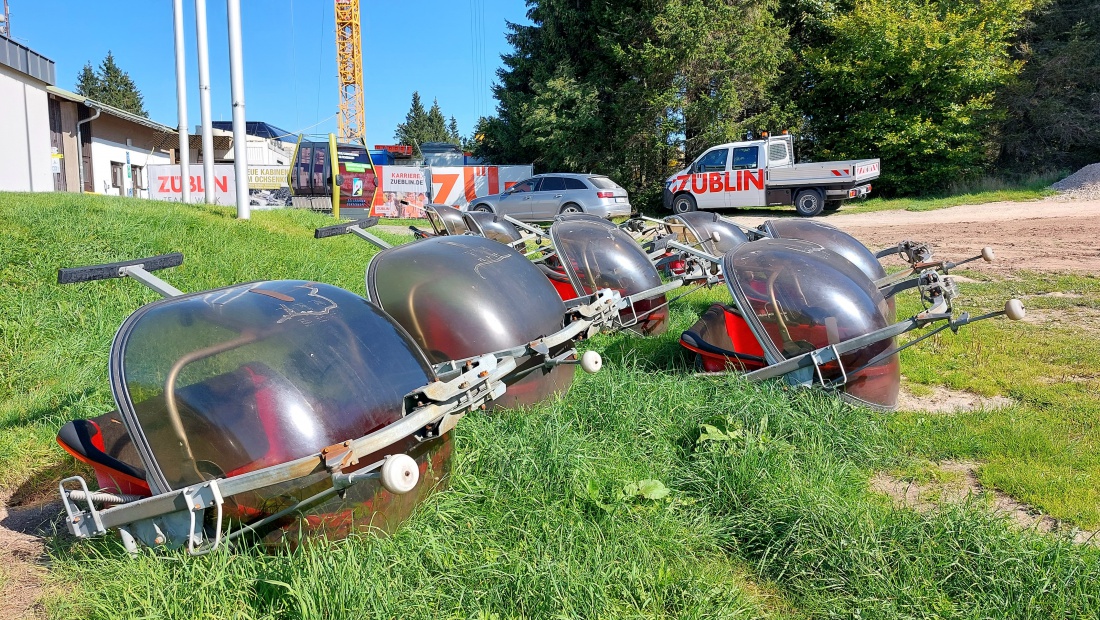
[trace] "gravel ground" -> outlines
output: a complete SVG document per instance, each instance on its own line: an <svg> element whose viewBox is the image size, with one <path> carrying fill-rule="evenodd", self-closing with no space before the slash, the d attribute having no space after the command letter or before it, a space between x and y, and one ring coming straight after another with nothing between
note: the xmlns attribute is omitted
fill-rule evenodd
<svg viewBox="0 0 1100 620"><path fill-rule="evenodd" d="M817 218L848 232L875 250L891 246L902 240L909 239L929 242L938 258L957 259L975 255L986 245L993 247L998 259L989 265L979 261L966 267L980 271L1009 272L1015 270L1052 272L1100 273L1100 200L1070 200L1051 197L1046 199L1024 202L1002 202L963 206L920 212L894 211L848 214L842 209L836 213ZM722 213L744 225L756 226L769 217L739 217L735 210Z"/></svg>
<svg viewBox="0 0 1100 620"><path fill-rule="evenodd" d="M1053 184L1050 188L1059 191L1058 198L1064 199L1100 200L1100 163L1095 163L1084 167L1073 174Z"/></svg>

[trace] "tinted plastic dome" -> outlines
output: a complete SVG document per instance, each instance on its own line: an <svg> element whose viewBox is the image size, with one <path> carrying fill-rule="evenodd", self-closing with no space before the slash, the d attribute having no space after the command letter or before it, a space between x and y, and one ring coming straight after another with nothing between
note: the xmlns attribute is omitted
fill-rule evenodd
<svg viewBox="0 0 1100 620"><path fill-rule="evenodd" d="M879 291L861 270L840 255L819 245L799 240L765 239L741 246L724 256L724 267L727 285L764 349L765 355L771 363L872 332L888 325L884 312L886 303ZM895 344L891 338L845 355L842 360L851 380L842 388L846 397L877 408L890 409L895 408L900 385L900 365L896 354L858 372L853 372ZM821 367L826 381L841 378L839 365L832 363Z"/></svg>
<svg viewBox="0 0 1100 620"><path fill-rule="evenodd" d="M361 297L333 286L301 281L271 281L236 286L157 301L138 310L121 327L113 344L111 370L112 390L155 493L163 492L217 477L229 477L314 454L329 445L368 434L402 417L404 395L435 380L423 354L399 325Z"/></svg>
<svg viewBox="0 0 1100 620"><path fill-rule="evenodd" d="M866 246L847 233L831 225L812 220L788 219L766 221L761 227L767 235L773 238L798 239L815 243L841 255L859 268L870 280L875 281L885 277L886 273L880 262ZM891 297L887 301L884 316L889 323L896 321L896 305Z"/></svg>
<svg viewBox="0 0 1100 620"><path fill-rule="evenodd" d="M424 206L425 212L436 234L441 235L460 235L464 234L470 230L463 216L463 212L451 206L435 204L429 204Z"/></svg>
<svg viewBox="0 0 1100 620"><path fill-rule="evenodd" d="M671 227L672 231L682 243L693 245L700 244L701 249L714 256L721 256L730 250L748 241L747 235L739 228L712 212L695 211L682 214L669 216L664 219ZM714 241L715 233L718 234L719 239Z"/></svg>
<svg viewBox="0 0 1100 620"><path fill-rule="evenodd" d="M562 328L566 310L561 298L537 266L513 249L482 237L464 235L439 237L388 249L376 255L370 263L367 273L367 295L407 330L433 363L466 358L517 346L556 332ZM569 387L575 367L568 365L549 369L539 368L509 387L504 397L495 401L495 406L531 405ZM542 360L532 358L521 364L521 368L540 367Z"/></svg>
<svg viewBox="0 0 1100 620"><path fill-rule="evenodd" d="M660 286L662 281L656 269L643 249L626 233L608 222L589 217L558 218L550 229L551 240L578 297L591 294L597 290L606 288L618 291L625 297ZM636 303L632 311L623 311L624 318L639 317L639 322L633 329L649 336L666 332L668 316L666 296L662 294Z"/></svg>
<svg viewBox="0 0 1100 620"><path fill-rule="evenodd" d="M486 212L473 211L463 213L467 227L473 232L479 235L493 240L508 245L520 240L522 236L516 227L510 222L497 215Z"/></svg>
<svg viewBox="0 0 1100 620"><path fill-rule="evenodd" d="M815 220L789 218L766 221L762 227L769 237L785 239L798 239L818 244L842 256L857 266L872 281L885 277L886 273L880 262L866 246L849 234L833 226Z"/></svg>

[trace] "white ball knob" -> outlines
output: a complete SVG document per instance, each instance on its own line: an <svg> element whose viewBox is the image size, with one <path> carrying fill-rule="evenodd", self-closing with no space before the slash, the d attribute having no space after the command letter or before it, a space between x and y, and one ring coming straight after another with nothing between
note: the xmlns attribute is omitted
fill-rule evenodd
<svg viewBox="0 0 1100 620"><path fill-rule="evenodd" d="M981 257L987 262L991 262L995 259L995 255L994 251L991 247L985 246L981 251Z"/></svg>
<svg viewBox="0 0 1100 620"><path fill-rule="evenodd" d="M382 486L387 490L395 494L405 494L414 489L418 483L420 474L418 465L412 457L402 453L387 456L381 466L380 477Z"/></svg>
<svg viewBox="0 0 1100 620"><path fill-rule="evenodd" d="M1011 299L1006 301L1004 311L1007 317L1012 320L1022 320L1026 315L1026 311L1022 303L1019 299Z"/></svg>
<svg viewBox="0 0 1100 620"><path fill-rule="evenodd" d="M582 355L580 363L581 367L586 373L593 374L598 372L602 367L602 357L597 351L587 351Z"/></svg>
<svg viewBox="0 0 1100 620"><path fill-rule="evenodd" d="M712 233L712 238L714 242L720 242L721 240L721 233L717 231L716 231Z"/></svg>

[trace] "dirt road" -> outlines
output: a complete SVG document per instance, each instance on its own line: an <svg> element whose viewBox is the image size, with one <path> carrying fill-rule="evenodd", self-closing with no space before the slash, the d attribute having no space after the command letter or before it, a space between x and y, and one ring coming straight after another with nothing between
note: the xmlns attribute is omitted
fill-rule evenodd
<svg viewBox="0 0 1100 620"><path fill-rule="evenodd" d="M905 239L921 240L931 244L938 258L962 258L974 255L986 244L994 248L998 259L993 264L973 263L967 268L998 271L1017 270L1100 273L1100 201L1044 199L1030 202L1004 202L962 206L922 212L895 211L849 214L842 211L819 218L852 234L873 249L885 248ZM764 221L767 217L739 217L735 211L726 213L738 223L754 226Z"/></svg>

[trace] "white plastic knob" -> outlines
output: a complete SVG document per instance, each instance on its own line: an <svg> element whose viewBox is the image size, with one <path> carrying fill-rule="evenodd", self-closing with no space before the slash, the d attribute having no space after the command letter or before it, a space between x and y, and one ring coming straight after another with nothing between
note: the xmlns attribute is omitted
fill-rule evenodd
<svg viewBox="0 0 1100 620"><path fill-rule="evenodd" d="M1007 317L1012 320L1022 320L1026 315L1026 311L1022 303L1019 299L1011 299L1006 301L1004 311Z"/></svg>
<svg viewBox="0 0 1100 620"><path fill-rule="evenodd" d="M716 231L712 233L712 238L714 242L720 242L721 240L721 233L717 231Z"/></svg>
<svg viewBox="0 0 1100 620"><path fill-rule="evenodd" d="M994 251L991 247L987 246L981 250L981 257L987 262L991 262L995 259L995 255Z"/></svg>
<svg viewBox="0 0 1100 620"><path fill-rule="evenodd" d="M382 486L387 490L395 494L406 494L415 488L419 480L419 467L412 457L402 453L387 456L381 466L380 477Z"/></svg>
<svg viewBox="0 0 1100 620"><path fill-rule="evenodd" d="M582 355L580 363L581 367L586 373L593 374L598 372L602 367L602 357L597 351L587 351Z"/></svg>

